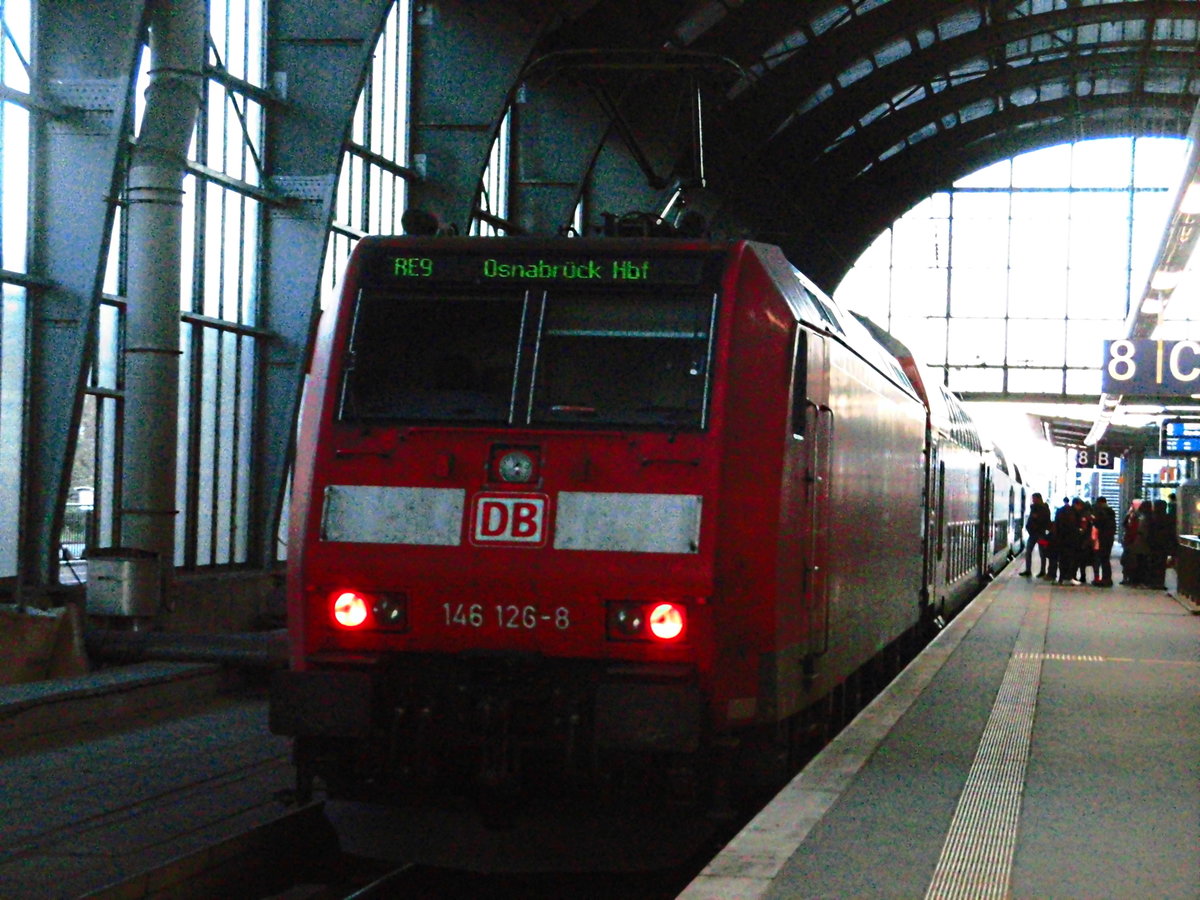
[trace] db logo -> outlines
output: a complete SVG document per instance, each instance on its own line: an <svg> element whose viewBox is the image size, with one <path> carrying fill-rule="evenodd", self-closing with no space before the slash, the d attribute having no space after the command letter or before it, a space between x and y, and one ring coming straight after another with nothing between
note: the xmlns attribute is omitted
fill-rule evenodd
<svg viewBox="0 0 1200 900"><path fill-rule="evenodd" d="M471 537L472 543L479 544L540 545L545 543L548 497L541 494L479 494L473 499Z"/></svg>

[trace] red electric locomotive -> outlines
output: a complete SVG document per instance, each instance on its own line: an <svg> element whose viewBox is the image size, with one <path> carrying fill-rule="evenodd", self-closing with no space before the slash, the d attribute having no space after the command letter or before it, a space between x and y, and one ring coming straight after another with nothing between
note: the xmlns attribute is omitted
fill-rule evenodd
<svg viewBox="0 0 1200 900"><path fill-rule="evenodd" d="M950 555L967 555L978 574L983 522L959 523L947 507L941 519L960 531L926 536L931 446L927 409L896 359L794 269L774 246L661 239L386 238L361 240L348 266L340 305L323 318L304 406L294 480L288 567L291 667L272 685L272 729L293 736L301 792L319 775L334 793L411 785L446 770L491 784L517 779L536 759L538 771L594 773L614 760L689 760L742 734L774 732L931 614L926 546L946 572ZM944 476L936 489L981 502L979 444L954 485Z"/></svg>

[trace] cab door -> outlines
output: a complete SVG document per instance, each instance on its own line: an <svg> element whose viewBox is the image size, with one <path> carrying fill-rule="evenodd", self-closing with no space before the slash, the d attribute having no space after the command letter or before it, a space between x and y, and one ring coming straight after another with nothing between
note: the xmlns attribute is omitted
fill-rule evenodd
<svg viewBox="0 0 1200 900"><path fill-rule="evenodd" d="M828 347L825 338L797 324L793 349L790 406L785 444L776 568L778 597L776 613L777 650L763 669L771 684L763 695L773 695L775 713L782 719L802 709L811 699L811 691L818 676L818 659L829 648L829 625L826 562L830 540L828 509L833 415L829 407Z"/></svg>
<svg viewBox="0 0 1200 900"><path fill-rule="evenodd" d="M816 658L829 649L828 567L830 547L829 504L834 415L829 405L828 340L823 335L801 330L796 360L804 359L803 391L793 392L793 423L802 422L805 447L803 479L803 529L801 542L803 566L803 606L808 612L807 667L811 669Z"/></svg>

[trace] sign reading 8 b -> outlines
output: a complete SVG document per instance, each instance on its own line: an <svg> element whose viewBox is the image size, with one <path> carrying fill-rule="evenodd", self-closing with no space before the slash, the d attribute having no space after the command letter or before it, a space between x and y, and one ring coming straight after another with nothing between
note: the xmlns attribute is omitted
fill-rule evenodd
<svg viewBox="0 0 1200 900"><path fill-rule="evenodd" d="M1097 446L1079 449L1075 451L1075 467L1081 469L1114 469L1116 456L1113 452L1108 449Z"/></svg>

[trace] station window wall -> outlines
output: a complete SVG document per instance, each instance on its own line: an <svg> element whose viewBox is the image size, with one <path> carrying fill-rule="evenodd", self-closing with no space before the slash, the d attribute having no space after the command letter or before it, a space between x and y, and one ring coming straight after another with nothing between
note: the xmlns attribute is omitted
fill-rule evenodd
<svg viewBox="0 0 1200 900"><path fill-rule="evenodd" d="M367 76L353 119L349 144L344 155L335 202L333 233L329 242L322 284L322 303L327 307L335 296L341 274L351 251L359 238L366 234L398 234L402 232L401 217L406 205L408 169L404 165L408 157L409 37L410 2L402 0L392 7L374 52L371 69Z"/></svg>
<svg viewBox="0 0 1200 900"><path fill-rule="evenodd" d="M219 178L189 175L184 182L184 223L181 292L181 326L177 477L176 564L188 567L245 562L248 553L255 374L260 343L266 334L257 328L261 202L252 192L263 184L262 160L263 108L256 100L211 78L205 82L205 92L189 158ZM209 0L209 66L261 88L265 81L265 3L260 0Z"/></svg>
<svg viewBox="0 0 1200 900"><path fill-rule="evenodd" d="M0 578L16 575L24 415L25 345L27 306L30 286L26 277L26 257L28 192L29 112L6 97L0 100L0 213L0 473ZM25 94L29 92L30 11L27 4L0 4L0 83L4 88Z"/></svg>
<svg viewBox="0 0 1200 900"><path fill-rule="evenodd" d="M259 345L267 333L257 327L260 201L256 195L263 182L262 159L263 108L254 98L228 88L220 76L204 81L201 108L187 158L195 165L184 180L180 307L181 313L177 483L176 565L191 567L245 562L248 550L254 381ZM111 546L120 541L120 476L124 378L121 364L124 329L124 256L126 220L118 206L98 321L96 354L89 374L62 540L64 552L73 557L84 545ZM265 86L265 2L261 0L210 0L207 62L211 69L256 86ZM136 94L135 130L140 123L149 56L144 51Z"/></svg>
<svg viewBox="0 0 1200 900"><path fill-rule="evenodd" d="M920 203L877 238L838 287L838 300L906 340L916 355L941 373L950 390L971 395L1043 395L1049 399L1099 394L1103 340L1123 336L1131 300L1142 292L1167 220L1170 199L1184 161L1185 143L1177 138L1091 139L1026 153L980 170Z"/></svg>
<svg viewBox="0 0 1200 900"><path fill-rule="evenodd" d="M411 2L399 0L392 7L381 34L353 118L349 142L344 153L334 205L334 217L321 280L320 303L326 309L335 301L347 260L357 241L366 234L401 234L401 217L406 206L408 169L408 118L410 71L409 30ZM276 540L276 558L285 560L289 504L285 501Z"/></svg>
<svg viewBox="0 0 1200 900"><path fill-rule="evenodd" d="M501 235L506 233L496 220L505 220L508 212L509 166L511 131L511 108L503 118L489 153L489 158L481 180L478 207L479 213L472 220L469 234L485 236Z"/></svg>

